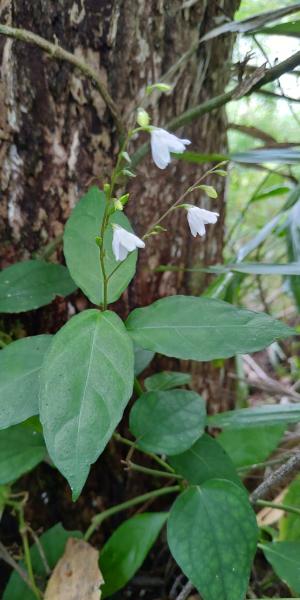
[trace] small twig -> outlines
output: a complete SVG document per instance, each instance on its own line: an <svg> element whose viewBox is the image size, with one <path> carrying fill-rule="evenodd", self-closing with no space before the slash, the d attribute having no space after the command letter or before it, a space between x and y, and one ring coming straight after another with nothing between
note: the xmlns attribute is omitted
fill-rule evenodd
<svg viewBox="0 0 300 600"><path fill-rule="evenodd" d="M2 543L0 540L0 558L16 571L29 588L33 591L33 589L28 577L27 572L20 567L19 565L10 554L6 548Z"/></svg>
<svg viewBox="0 0 300 600"><path fill-rule="evenodd" d="M253 492L250 497L250 501L255 504L257 500L266 498L268 496L279 486L284 487L292 480L299 471L300 467L300 452L296 452L285 464L281 466L276 470L259 485Z"/></svg>
<svg viewBox="0 0 300 600"><path fill-rule="evenodd" d="M114 119L119 132L123 132L124 128L123 123L116 104L110 95L98 72L95 70L87 63L74 54L66 50L57 44L56 43L52 43L42 37L27 30L11 27L6 25L0 24L0 34L30 44L36 45L46 52L50 57L58 60L62 60L71 64L80 70L88 79L92 80L112 115Z"/></svg>
<svg viewBox="0 0 300 600"><path fill-rule="evenodd" d="M176 600L186 600L194 588L195 587L191 581L188 581L183 588L176 598Z"/></svg>
<svg viewBox="0 0 300 600"><path fill-rule="evenodd" d="M49 565L42 545L39 538L31 527L27 526L28 531L33 539L36 545L38 550L45 569L46 574L49 575L51 574L51 570Z"/></svg>

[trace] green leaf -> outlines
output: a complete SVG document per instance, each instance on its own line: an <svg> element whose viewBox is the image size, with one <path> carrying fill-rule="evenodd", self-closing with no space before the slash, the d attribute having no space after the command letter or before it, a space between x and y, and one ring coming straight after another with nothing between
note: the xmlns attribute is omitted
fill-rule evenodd
<svg viewBox="0 0 300 600"><path fill-rule="evenodd" d="M291 192L291 188L286 186L280 186L276 185L268 188L264 188L263 190L258 192L257 194L253 196L250 202L250 205L255 202L263 199L275 196L276 197L281 195L285 195L286 193Z"/></svg>
<svg viewBox="0 0 300 600"><path fill-rule="evenodd" d="M78 531L66 531L59 522L42 534L38 540L43 550L50 569L53 569L60 558L63 555L66 543L70 537L81 538L82 534ZM4 591L3 600L36 600L35 596L15 570L10 577L9 581ZM30 549L30 554L34 573L39 579L45 588L47 576L44 563L41 557L39 549L36 543ZM25 569L24 562L19 561L21 568Z"/></svg>
<svg viewBox="0 0 300 600"><path fill-rule="evenodd" d="M286 404L263 405L255 408L247 408L224 412L208 417L208 425L211 427L215 427L233 429L264 425L269 426L281 423L288 423L299 422L300 418L300 403L290 403Z"/></svg>
<svg viewBox="0 0 300 600"><path fill-rule="evenodd" d="M3 270L0 274L0 312L7 313L16 313L36 309L49 303L57 296L65 296L72 293L77 287L72 280L66 267L58 264L49 263L39 260L29 260L17 263Z"/></svg>
<svg viewBox="0 0 300 600"><path fill-rule="evenodd" d="M257 351L271 344L275 339L288 336L294 333L289 327L265 314L237 308L230 304L225 302L204 297L171 296L157 301L148 307L135 309L128 317L126 326L135 343L146 349L161 353L165 355L182 359L190 359L202 361L207 361L212 359L229 357L237 354Z"/></svg>
<svg viewBox="0 0 300 600"><path fill-rule="evenodd" d="M255 35L257 34L272 35L277 35L290 36L300 38L300 20L294 20L287 22L278 24L271 27L267 27L256 30L251 34ZM300 11L300 5L299 8Z"/></svg>
<svg viewBox="0 0 300 600"><path fill-rule="evenodd" d="M212 186L202 184L197 186L197 189L200 189L204 191L209 197L214 199L218 197L218 194L214 187Z"/></svg>
<svg viewBox="0 0 300 600"><path fill-rule="evenodd" d="M300 200L292 207L289 217L287 225L287 233L286 238L288 254L289 259L293 261L297 261L296 265L297 264L300 270ZM291 290L294 296L295 302L300 312L300 276L297 277L292 278L291 277L289 281Z"/></svg>
<svg viewBox="0 0 300 600"><path fill-rule="evenodd" d="M143 394L135 403L130 413L130 430L137 439L138 447L147 451L172 455L185 450L191 446L203 433L206 420L206 413L204 400L195 392L184 390L177 389L170 391L154 391Z"/></svg>
<svg viewBox="0 0 300 600"><path fill-rule="evenodd" d="M100 267L99 248L96 244L95 239L99 235L105 206L105 194L94 186L77 204L66 224L64 236L64 253L68 267L73 278L92 303L99 305L103 303L103 279ZM127 259L120 263L116 262L112 250L112 240L113 232L110 224L106 231L104 239L105 257L105 265L108 276L119 265L116 271L109 280L108 287L108 303L115 302L127 287L135 272L137 251L130 253ZM117 223L128 231L132 231L129 221L122 212L116 211L110 218L110 223Z"/></svg>
<svg viewBox="0 0 300 600"><path fill-rule="evenodd" d="M241 262L245 258L252 252L258 248L270 235L275 229L282 220L285 219L285 215L282 213L276 215L262 227L256 235L240 248L237 254L237 262Z"/></svg>
<svg viewBox="0 0 300 600"><path fill-rule="evenodd" d="M178 497L172 508L168 522L168 542L172 554L182 570L195 586L204 600L244 600L248 584L251 566L256 548L257 536L257 530L256 519L245 492L230 481L216 480L209 480L200 487L191 487Z"/></svg>
<svg viewBox="0 0 300 600"><path fill-rule="evenodd" d="M267 459L272 452L276 449L282 437L286 427L284 423L278 425L245 427L241 429L231 429L223 431L218 437L218 441L228 454L236 467L245 467L257 464Z"/></svg>
<svg viewBox="0 0 300 600"><path fill-rule="evenodd" d="M191 381L191 376L189 373L185 373L168 371L164 371L148 377L144 380L144 384L147 391L153 391L166 390L178 387L189 384Z"/></svg>
<svg viewBox="0 0 300 600"><path fill-rule="evenodd" d="M289 275L291 276L296 275L300 275L300 262L293 262L285 264L278 264L256 263L244 263L230 264L224 265L228 271L233 271L241 273L257 275Z"/></svg>
<svg viewBox="0 0 300 600"><path fill-rule="evenodd" d="M0 431L0 484L4 484L9 483L17 479L22 475L32 469L43 460L46 454L46 450L42 434L37 432L33 429L19 424Z"/></svg>
<svg viewBox="0 0 300 600"><path fill-rule="evenodd" d="M9 486L7 485L0 485L0 520L1 522L2 515L10 495L10 493L11 491Z"/></svg>
<svg viewBox="0 0 300 600"><path fill-rule="evenodd" d="M1 351L0 356L0 429L2 429L21 422L31 416L38 414L39 373L45 354L49 347L52 337L51 335L40 335L21 339L11 343Z"/></svg>
<svg viewBox="0 0 300 600"><path fill-rule="evenodd" d="M300 3L298 2L292 5L254 15L248 18L241 20L227 22L211 30L201 38L202 42L209 39L212 39L220 35L232 32L248 33L257 29L268 23L276 20L288 14L291 14L300 10Z"/></svg>
<svg viewBox="0 0 300 600"><path fill-rule="evenodd" d="M190 484L201 485L206 481L212 479L220 479L229 480L242 487L242 483L238 476L231 460L222 447L216 440L207 434L204 434L201 438L197 440L193 446L184 453L170 457L168 461L178 474L181 474Z"/></svg>
<svg viewBox="0 0 300 600"><path fill-rule="evenodd" d="M285 512L279 522L279 539L282 541L300 541L300 516L289 512ZM300 508L300 477L296 477L290 485L284 497L284 505Z"/></svg>
<svg viewBox="0 0 300 600"><path fill-rule="evenodd" d="M153 358L155 353L150 351L145 350L134 344L134 372L135 376L137 376L144 371L148 365L149 365Z"/></svg>
<svg viewBox="0 0 300 600"><path fill-rule="evenodd" d="M172 156L177 159L186 162L199 164L215 162L219 163L221 161L225 160L225 161L229 159L229 156L225 154L212 154L193 152L189 151L185 151L185 152L181 154L175 153L171 153Z"/></svg>
<svg viewBox="0 0 300 600"><path fill-rule="evenodd" d="M108 597L120 589L131 579L142 564L158 536L165 522L168 515L167 513L146 513L130 518L119 526L108 540L100 553L100 567L105 583L102 589L102 598Z"/></svg>
<svg viewBox="0 0 300 600"><path fill-rule="evenodd" d="M265 543L258 545L263 551L266 558L273 568L278 577L284 581L289 587L297 593L300 593L300 541L293 541L289 542L284 542Z"/></svg>
<svg viewBox="0 0 300 600"><path fill-rule="evenodd" d="M158 272L176 272L181 271L207 273L218 275L226 273L234 272L252 275L280 275L284 276L287 275L291 276L296 275L300 275L300 261L298 262L292 262L283 264L259 263L261 262L253 263L242 262L236 263L228 263L221 265L215 265L211 267L196 267L184 269L185 268L177 268L170 265L160 265L157 269Z"/></svg>
<svg viewBox="0 0 300 600"><path fill-rule="evenodd" d="M282 164L280 163L289 164L295 164L300 162L300 152L299 148L292 148L288 147L272 148L261 148L250 150L247 152L235 153L230 155L230 157L234 162L252 164L271 163Z"/></svg>
<svg viewBox="0 0 300 600"><path fill-rule="evenodd" d="M121 418L126 405L132 393L133 379L133 351L131 341L121 320L116 314L110 311L101 312L93 309L85 311L74 317L56 334L45 359L41 374L40 413L47 447L53 462L70 483L74 500L78 497L87 477L91 463L95 462L105 447Z"/></svg>

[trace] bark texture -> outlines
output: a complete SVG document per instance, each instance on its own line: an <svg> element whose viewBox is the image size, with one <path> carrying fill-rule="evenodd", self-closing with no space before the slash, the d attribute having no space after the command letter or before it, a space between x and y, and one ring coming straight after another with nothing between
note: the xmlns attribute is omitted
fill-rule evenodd
<svg viewBox="0 0 300 600"><path fill-rule="evenodd" d="M98 92L68 64L52 60L37 48L2 38L0 42L1 58L0 105L0 159L1 219L0 230L3 241L0 257L2 267L30 256L63 231L63 226L73 207L94 178L102 184L111 169L118 147L118 139L112 119ZM224 15L231 20L240 0L151 0L55 0L1 0L1 22L30 30L82 57L98 70L127 123L134 120L133 108L142 100L146 84L155 82L207 31L217 24ZM124 313L134 307L147 304L167 294L198 292L208 282L183 273L156 273L152 271L159 265L168 263L188 267L199 261L209 265L220 261L222 256L224 213L224 179L213 179L219 191L219 200L212 202L196 193L193 199L206 208L217 209L221 216L218 225L210 228L204 241L191 239L184 211L176 211L168 221L168 231L159 238L150 238L146 250L140 253L137 277L117 307ZM229 77L232 40L227 36L200 45L196 53L177 72L173 80L175 89L172 95L151 100L148 107L154 124L163 126L167 121L193 105L223 92ZM148 157L138 165L138 176L130 186L133 198L127 212L138 235L144 233L150 223L207 168L174 161L166 171L159 171ZM226 151L226 117L223 109L203 117L180 133L192 140L192 149L205 153ZM34 318L34 334L46 324L50 309L42 309ZM59 301L61 319L51 318L47 328L56 329L67 316L67 303ZM141 144L139 140L132 145L132 152ZM206 371L207 385L212 375Z"/></svg>

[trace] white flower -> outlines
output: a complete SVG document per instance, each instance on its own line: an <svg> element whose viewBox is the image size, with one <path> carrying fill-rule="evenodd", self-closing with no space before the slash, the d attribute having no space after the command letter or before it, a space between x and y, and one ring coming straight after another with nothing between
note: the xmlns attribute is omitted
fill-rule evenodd
<svg viewBox="0 0 300 600"><path fill-rule="evenodd" d="M126 259L129 252L133 251L137 248L144 248L145 244L142 240L132 233L129 232L117 224L113 224L113 236L112 247L115 258L118 261L122 261Z"/></svg>
<svg viewBox="0 0 300 600"><path fill-rule="evenodd" d="M185 146L191 143L188 139L181 139L161 128L153 127L151 131L151 146L152 156L153 160L157 167L164 170L171 161L171 152L182 153L185 151Z"/></svg>
<svg viewBox="0 0 300 600"><path fill-rule="evenodd" d="M186 205L187 209L187 218L192 235L196 237L198 233L200 237L205 235L205 224L215 224L220 214L210 211L194 206L190 205Z"/></svg>

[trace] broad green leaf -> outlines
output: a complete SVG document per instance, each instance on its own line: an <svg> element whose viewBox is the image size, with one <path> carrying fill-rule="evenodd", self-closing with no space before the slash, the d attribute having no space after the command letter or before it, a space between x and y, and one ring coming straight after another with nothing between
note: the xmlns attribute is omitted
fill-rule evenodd
<svg viewBox="0 0 300 600"><path fill-rule="evenodd" d="M275 425L281 423L288 423L299 422L300 418L300 403L290 403L288 404L282 404L264 405L253 408L240 409L221 413L208 417L208 426L215 427L232 429L261 426L263 425L268 426Z"/></svg>
<svg viewBox="0 0 300 600"><path fill-rule="evenodd" d="M260 29L256 30L251 34L278 35L297 37L300 37L300 20L295 20L287 22L278 24L271 27L267 27ZM299 8L300 11L300 5Z"/></svg>
<svg viewBox="0 0 300 600"><path fill-rule="evenodd" d="M32 469L43 460L46 454L46 450L42 434L39 433L30 428L24 427L19 424L0 431L0 484L10 483L28 471Z"/></svg>
<svg viewBox="0 0 300 600"><path fill-rule="evenodd" d="M257 530L256 519L246 494L241 488L229 481L215 479L206 482L200 487L193 487L189 488L179 496L172 507L167 527L169 547L173 556L182 570L195 586L204 600L244 600L248 584L252 562L256 548L257 536Z"/></svg>
<svg viewBox="0 0 300 600"><path fill-rule="evenodd" d="M284 581L290 588L297 593L300 593L300 541L292 541L290 542L286 541L282 542L265 543L258 545L263 551L266 558L273 568L278 577Z"/></svg>
<svg viewBox="0 0 300 600"><path fill-rule="evenodd" d="M270 454L276 449L283 435L285 428L285 424L254 427L247 427L240 429L229 429L222 432L218 437L218 441L230 457L236 467L245 467L262 462L267 459Z"/></svg>
<svg viewBox="0 0 300 600"><path fill-rule="evenodd" d="M73 317L55 336L45 359L41 374L40 415L48 450L53 462L70 483L75 500L79 495L88 475L90 464L96 461L108 442L121 417L132 392L133 380L133 354L132 343L120 318L111 311L101 312L93 308Z"/></svg>
<svg viewBox="0 0 300 600"><path fill-rule="evenodd" d="M49 568L53 569L60 558L63 554L67 540L71 537L81 538L82 534L78 531L66 531L59 522L39 537L39 542L44 552ZM11 575L5 590L2 600L36 600L35 596L15 570ZM41 557L39 549L36 543L30 548L30 552L34 574L39 578L39 583L40 581L45 588L47 576L44 563ZM25 570L24 562L20 561L21 568Z"/></svg>
<svg viewBox="0 0 300 600"><path fill-rule="evenodd" d="M300 515L294 514L289 512L285 512L279 522L279 539L282 541L296 541L300 542ZM284 497L284 503L285 505L294 507L300 509L300 477L298 476L290 485Z"/></svg>
<svg viewBox="0 0 300 600"><path fill-rule="evenodd" d="M292 335L294 331L282 323L263 313L258 313L243 309L237 308L226 302L205 297L171 296L155 302L148 307L135 309L128 317L126 326L135 343L146 349L161 353L165 355L177 358L204 361L257 351L271 344L275 339Z"/></svg>
<svg viewBox="0 0 300 600"><path fill-rule="evenodd" d="M49 303L57 296L65 296L71 293L77 288L70 276L67 268L61 265L46 262L39 260L29 260L17 263L3 270L0 274L0 312L7 313L16 313L36 309Z"/></svg>
<svg viewBox="0 0 300 600"><path fill-rule="evenodd" d="M214 28L202 37L201 41L212 39L220 35L232 32L247 33L262 27L268 23L276 20L284 16L300 10L300 4L298 1L297 3L277 9L261 13L242 20L231 21Z"/></svg>
<svg viewBox="0 0 300 600"><path fill-rule="evenodd" d="M93 187L88 192L77 204L66 224L64 236L64 253L68 267L73 278L92 303L99 305L103 302L103 281L99 257L99 248L96 244L95 239L99 235L105 206L105 195L98 188ZM105 265L108 276L119 265L116 271L109 280L108 289L108 303L113 302L118 299L128 285L134 274L137 256L137 252L130 253L127 259L120 263L116 262L112 250L112 228L110 224L106 231L104 240L105 252ZM116 211L110 219L110 223L116 223L132 232L129 221L122 212Z"/></svg>
<svg viewBox="0 0 300 600"><path fill-rule="evenodd" d="M147 451L172 455L187 449L203 434L206 420L206 413L204 400L197 393L185 390L176 389L171 391L155 391L144 393L135 403L130 413L130 430L137 439L138 447Z"/></svg>
<svg viewBox="0 0 300 600"><path fill-rule="evenodd" d="M100 567L105 583L102 589L102 598L110 596L120 589L131 579L142 564L158 536L165 522L168 515L167 513L145 513L130 518L119 526L108 540L100 552Z"/></svg>
<svg viewBox="0 0 300 600"><path fill-rule="evenodd" d="M189 384L191 381L191 376L189 373L185 373L168 371L164 371L149 377L145 379L144 384L147 391L153 391L166 390L178 387Z"/></svg>
<svg viewBox="0 0 300 600"><path fill-rule="evenodd" d="M201 485L206 481L212 479L220 479L229 480L242 487L242 484L231 460L222 447L216 440L207 434L204 434L201 438L197 440L193 446L183 453L170 457L168 461L178 474L181 474L190 484Z"/></svg>
<svg viewBox="0 0 300 600"><path fill-rule="evenodd" d="M235 153L230 155L230 157L234 162L252 164L254 163L259 164L263 163L292 164L296 164L300 162L300 152L299 148L292 148L288 147L271 148L259 148L251 150L247 152Z"/></svg>
<svg viewBox="0 0 300 600"><path fill-rule="evenodd" d="M49 347L52 337L51 335L40 335L21 339L11 343L0 352L0 429L2 429L21 422L25 420L29 417L38 413L39 373L45 354Z"/></svg>
<svg viewBox="0 0 300 600"><path fill-rule="evenodd" d="M154 356L154 353L150 351L145 350L134 344L134 372L135 376L137 376L145 370L152 360Z"/></svg>

